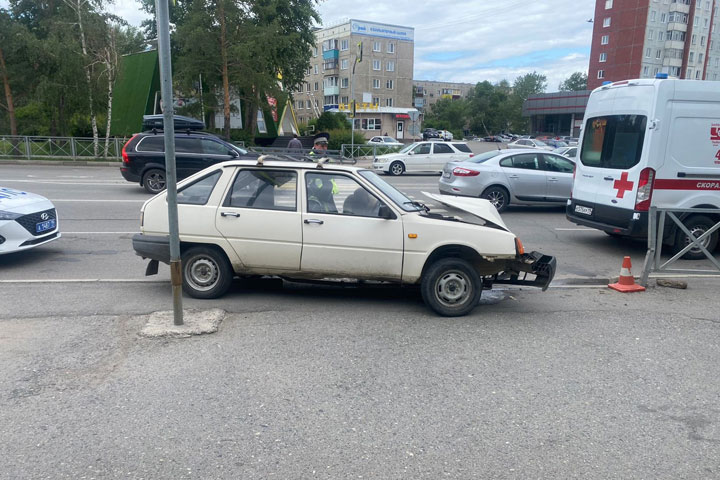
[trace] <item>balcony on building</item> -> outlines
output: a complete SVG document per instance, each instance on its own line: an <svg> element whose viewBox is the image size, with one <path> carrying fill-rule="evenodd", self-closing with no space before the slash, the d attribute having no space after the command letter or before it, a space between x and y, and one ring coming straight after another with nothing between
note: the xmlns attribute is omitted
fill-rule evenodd
<svg viewBox="0 0 720 480"><path fill-rule="evenodd" d="M339 95L339 86L335 85L336 86L325 86L323 90L323 92L324 96L337 95Z"/></svg>
<svg viewBox="0 0 720 480"><path fill-rule="evenodd" d="M674 31L687 32L687 25L683 23L679 22L670 22L672 23L668 23L667 30L670 31Z"/></svg>
<svg viewBox="0 0 720 480"><path fill-rule="evenodd" d="M688 14L690 10L689 0L686 1L688 2L680 1L676 1L670 4L669 12L676 12Z"/></svg>
<svg viewBox="0 0 720 480"><path fill-rule="evenodd" d="M673 40L667 40L666 42L665 40L664 48L667 50L683 50L685 45L685 41Z"/></svg>
<svg viewBox="0 0 720 480"><path fill-rule="evenodd" d="M325 60L323 64L324 75L330 75L337 74L339 70L339 62L337 58L334 59Z"/></svg>

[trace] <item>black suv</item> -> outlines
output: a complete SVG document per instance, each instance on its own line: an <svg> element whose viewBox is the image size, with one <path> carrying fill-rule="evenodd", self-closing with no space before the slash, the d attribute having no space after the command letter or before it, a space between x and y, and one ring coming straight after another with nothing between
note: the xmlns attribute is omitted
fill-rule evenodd
<svg viewBox="0 0 720 480"><path fill-rule="evenodd" d="M134 135L125 145L122 150L122 160L121 173L126 180L138 183L151 193L156 194L165 189L166 185L165 171L164 140L163 131L153 130ZM229 143L211 134L188 129L183 131L176 130L175 135L176 165L178 180L189 176L213 164L235 159L256 159L258 155L247 151ZM178 124L176 120L176 129Z"/></svg>

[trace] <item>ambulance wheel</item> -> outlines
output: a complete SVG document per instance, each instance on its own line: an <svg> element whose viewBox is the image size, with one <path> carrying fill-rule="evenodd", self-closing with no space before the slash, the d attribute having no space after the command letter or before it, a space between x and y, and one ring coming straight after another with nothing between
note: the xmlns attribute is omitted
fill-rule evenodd
<svg viewBox="0 0 720 480"><path fill-rule="evenodd" d="M694 215L684 220L683 223L690 232L696 238L712 228L716 222L710 218L702 215ZM674 254L679 252L692 242L691 240L682 230L678 229L676 235L674 247ZM712 253L718 242L718 232L717 230L708 237L704 239L701 243L708 251ZM683 255L682 259L693 260L703 259L707 257L699 247L694 247Z"/></svg>
<svg viewBox="0 0 720 480"><path fill-rule="evenodd" d="M498 186L494 186L488 188L482 193L481 198L487 199L497 209L498 213L502 212L508 207L509 201L510 196L508 192L505 188Z"/></svg>

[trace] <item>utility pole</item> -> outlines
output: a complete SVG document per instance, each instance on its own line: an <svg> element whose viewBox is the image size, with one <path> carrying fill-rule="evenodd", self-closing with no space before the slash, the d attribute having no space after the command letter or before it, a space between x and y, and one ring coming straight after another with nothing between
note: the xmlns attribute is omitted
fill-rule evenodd
<svg viewBox="0 0 720 480"><path fill-rule="evenodd" d="M170 266L173 301L174 325L183 325L182 294L182 269L181 264L178 219L175 151L174 132L172 75L171 66L169 26L169 0L155 0L160 74L165 152L167 198L168 208L170 260Z"/></svg>
<svg viewBox="0 0 720 480"><path fill-rule="evenodd" d="M351 82L351 117L352 121L351 130L351 155L354 159L355 156L354 145L354 132L355 128L356 108L356 101L354 95L354 77L355 73L356 65L362 61L362 53L363 41L357 43L357 50L352 70L350 84Z"/></svg>
<svg viewBox="0 0 720 480"><path fill-rule="evenodd" d="M199 88L200 92L201 112L201 117L204 123L205 121L205 114L204 107L203 92L202 75L200 72L199 77Z"/></svg>

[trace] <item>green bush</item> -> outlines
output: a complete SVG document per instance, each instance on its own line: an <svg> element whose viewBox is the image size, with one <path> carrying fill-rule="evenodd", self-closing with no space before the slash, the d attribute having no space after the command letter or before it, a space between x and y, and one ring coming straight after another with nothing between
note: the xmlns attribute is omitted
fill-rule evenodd
<svg viewBox="0 0 720 480"><path fill-rule="evenodd" d="M314 123L317 132L335 130L350 130L351 126L349 120L345 114L339 112L335 113L329 112L323 112ZM311 120L312 125L313 120Z"/></svg>
<svg viewBox="0 0 720 480"><path fill-rule="evenodd" d="M350 144L352 139L352 134L351 130L347 129L335 129L327 131L330 136L328 144L328 148L331 150L340 150L342 144ZM355 144L365 144L366 140L360 132L356 132L354 140L355 140Z"/></svg>
<svg viewBox="0 0 720 480"><path fill-rule="evenodd" d="M18 127L18 132L20 135L41 136L46 136L50 134L49 116L40 103L35 102L24 106L19 107L15 110Z"/></svg>

